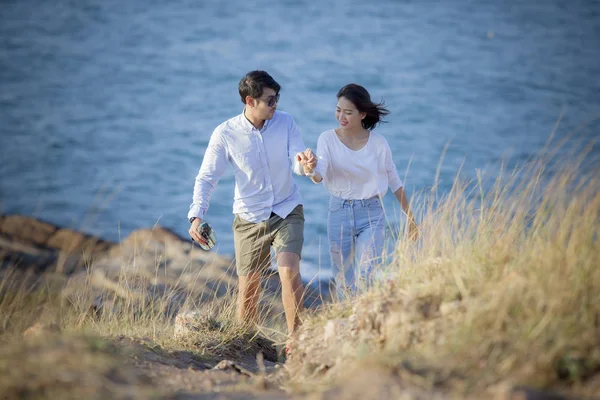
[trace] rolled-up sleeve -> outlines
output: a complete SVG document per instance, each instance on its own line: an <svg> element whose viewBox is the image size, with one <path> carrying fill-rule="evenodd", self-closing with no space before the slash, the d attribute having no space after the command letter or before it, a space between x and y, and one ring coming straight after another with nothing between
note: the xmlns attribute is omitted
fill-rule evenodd
<svg viewBox="0 0 600 400"><path fill-rule="evenodd" d="M303 141L299 130L295 122L294 118L290 116L288 123L288 133L289 137L288 144L288 156L292 164L293 171L298 175L304 176L304 170L300 162L296 158L297 154L305 151L306 147Z"/></svg>
<svg viewBox="0 0 600 400"><path fill-rule="evenodd" d="M398 174L397 169L393 161L391 150L386 140L385 156L386 158L386 169L388 177L388 185L392 192L396 192L400 188L404 186L403 183Z"/></svg>
<svg viewBox="0 0 600 400"><path fill-rule="evenodd" d="M188 213L188 219L192 217L197 217L203 219L209 207L210 198L219 180L225 171L227 166L227 152L220 130L215 130L211 136L199 171L196 177L193 193L193 200Z"/></svg>

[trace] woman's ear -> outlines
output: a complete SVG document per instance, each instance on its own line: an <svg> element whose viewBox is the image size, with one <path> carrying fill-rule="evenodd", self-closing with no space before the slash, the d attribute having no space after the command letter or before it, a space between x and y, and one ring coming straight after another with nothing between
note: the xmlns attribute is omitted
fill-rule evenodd
<svg viewBox="0 0 600 400"><path fill-rule="evenodd" d="M362 112L361 115L361 120L362 120L366 117L367 113L366 112Z"/></svg>

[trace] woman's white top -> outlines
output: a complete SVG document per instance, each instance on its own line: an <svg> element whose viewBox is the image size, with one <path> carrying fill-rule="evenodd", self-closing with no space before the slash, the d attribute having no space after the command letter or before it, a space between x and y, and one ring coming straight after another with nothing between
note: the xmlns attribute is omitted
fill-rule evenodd
<svg viewBox="0 0 600 400"><path fill-rule="evenodd" d="M358 200L371 198L378 195L383 197L387 192L388 187L394 192L403 186L392 158L391 150L387 141L383 136L371 131L366 146L356 151L352 150L343 144L333 129L323 132L319 137L316 151L318 159L316 170L323 178L324 185L332 195L346 199Z"/></svg>

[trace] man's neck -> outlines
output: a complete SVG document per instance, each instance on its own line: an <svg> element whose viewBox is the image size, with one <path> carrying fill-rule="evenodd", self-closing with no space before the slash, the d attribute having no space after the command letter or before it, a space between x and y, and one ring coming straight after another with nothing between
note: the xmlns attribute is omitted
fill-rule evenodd
<svg viewBox="0 0 600 400"><path fill-rule="evenodd" d="M252 115L252 113L248 112L248 109L244 109L244 115L247 120L256 128L260 130L261 129L262 129L265 123L265 120Z"/></svg>

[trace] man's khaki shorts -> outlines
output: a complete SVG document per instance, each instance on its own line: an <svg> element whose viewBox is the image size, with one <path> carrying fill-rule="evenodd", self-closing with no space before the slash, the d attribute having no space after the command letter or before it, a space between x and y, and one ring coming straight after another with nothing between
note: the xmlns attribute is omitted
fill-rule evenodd
<svg viewBox="0 0 600 400"><path fill-rule="evenodd" d="M299 205L284 219L272 212L268 220L257 223L253 223L245 220L236 215L233 224L234 239L237 275L246 276L253 271L262 272L270 266L270 247L273 246L276 255L282 252L291 252L297 254L300 258L304 240L303 234L304 224L303 206Z"/></svg>

